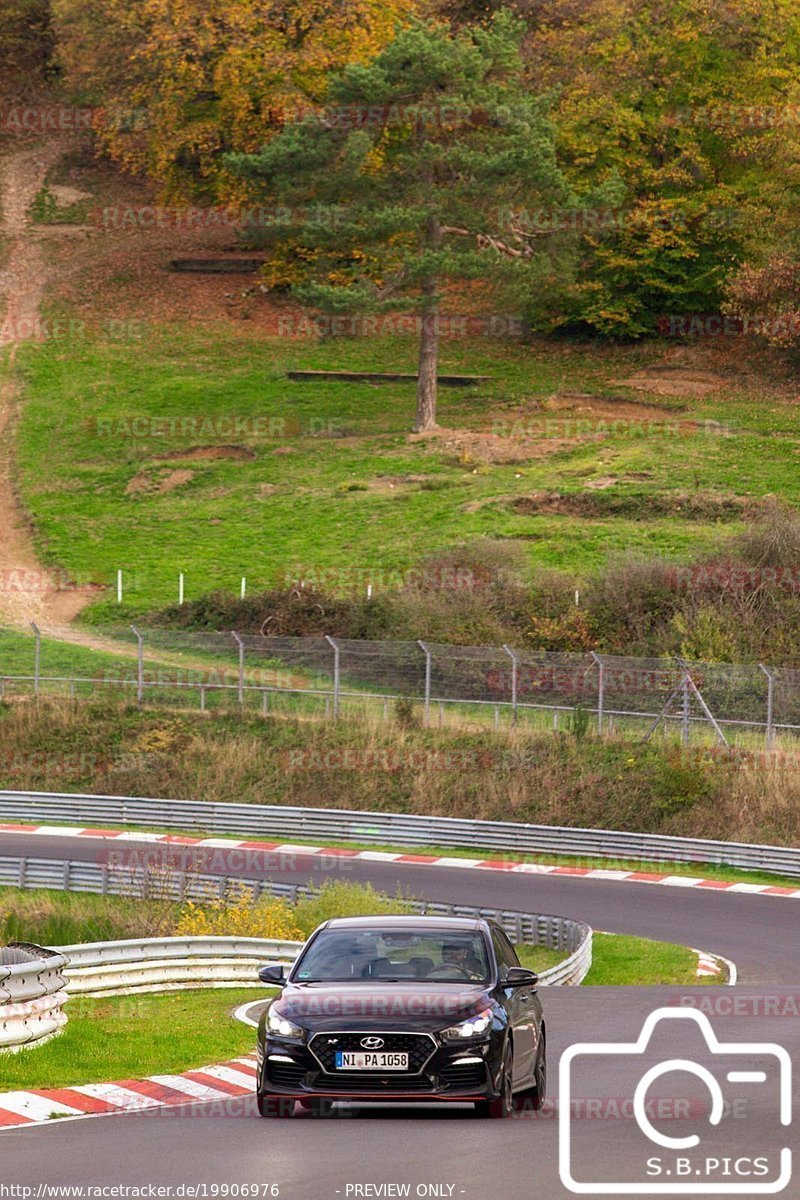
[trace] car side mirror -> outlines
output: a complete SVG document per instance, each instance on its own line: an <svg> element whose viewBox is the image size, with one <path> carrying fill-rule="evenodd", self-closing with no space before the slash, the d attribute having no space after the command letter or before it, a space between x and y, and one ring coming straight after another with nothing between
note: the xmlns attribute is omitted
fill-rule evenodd
<svg viewBox="0 0 800 1200"><path fill-rule="evenodd" d="M503 986L511 988L517 988L527 986L534 987L538 982L539 977L536 972L522 967L513 967L508 970L506 977L503 981Z"/></svg>
<svg viewBox="0 0 800 1200"><path fill-rule="evenodd" d="M282 986L286 981L285 967L281 964L264 965L259 969L258 976L260 981L265 984Z"/></svg>

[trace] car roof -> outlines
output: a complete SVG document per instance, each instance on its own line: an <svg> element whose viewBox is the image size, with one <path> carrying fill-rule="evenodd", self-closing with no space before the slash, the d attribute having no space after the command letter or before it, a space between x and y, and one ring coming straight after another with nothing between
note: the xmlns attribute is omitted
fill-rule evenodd
<svg viewBox="0 0 800 1200"><path fill-rule="evenodd" d="M394 929L413 928L417 929L421 926L432 929L473 931L485 927L486 922L478 918L460 917L449 917L430 915L385 915L377 914L372 916L333 918L324 923L324 928L338 929L381 928Z"/></svg>

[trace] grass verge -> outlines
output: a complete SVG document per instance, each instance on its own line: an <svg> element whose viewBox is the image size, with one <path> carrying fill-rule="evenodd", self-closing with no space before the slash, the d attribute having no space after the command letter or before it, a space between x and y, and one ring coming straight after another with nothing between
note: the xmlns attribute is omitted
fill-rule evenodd
<svg viewBox="0 0 800 1200"><path fill-rule="evenodd" d="M595 932L593 946L593 964L584 982L584 986L635 986L719 984L725 980L712 976L697 978L697 955L689 948L678 944L666 943L638 937Z"/></svg>
<svg viewBox="0 0 800 1200"><path fill-rule="evenodd" d="M75 998L68 1006L69 1019L64 1033L40 1048L0 1056L0 1087L3 1091L35 1087L48 1088L138 1078L156 1073L174 1073L222 1061L253 1051L255 1031L230 1017L235 1007L257 997L252 989L200 989L161 994L96 998Z"/></svg>

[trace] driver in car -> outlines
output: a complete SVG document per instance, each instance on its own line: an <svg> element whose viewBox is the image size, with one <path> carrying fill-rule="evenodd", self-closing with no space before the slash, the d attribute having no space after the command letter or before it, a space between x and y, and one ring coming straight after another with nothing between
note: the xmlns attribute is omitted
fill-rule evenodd
<svg viewBox="0 0 800 1200"><path fill-rule="evenodd" d="M463 973L465 977L471 980L483 980L485 973L484 967L473 948L465 942L446 944L442 949L442 955L443 963L454 966Z"/></svg>

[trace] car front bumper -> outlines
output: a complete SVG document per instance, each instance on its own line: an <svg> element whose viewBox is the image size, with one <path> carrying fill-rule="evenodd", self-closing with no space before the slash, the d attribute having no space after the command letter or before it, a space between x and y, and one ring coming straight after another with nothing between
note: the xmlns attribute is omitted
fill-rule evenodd
<svg viewBox="0 0 800 1200"><path fill-rule="evenodd" d="M325 1068L307 1045L269 1039L259 1053L258 1090L264 1095L373 1101L476 1101L496 1098L497 1068L489 1041L464 1046L453 1046L437 1043L432 1047L432 1052L420 1070L405 1072L349 1072Z"/></svg>

